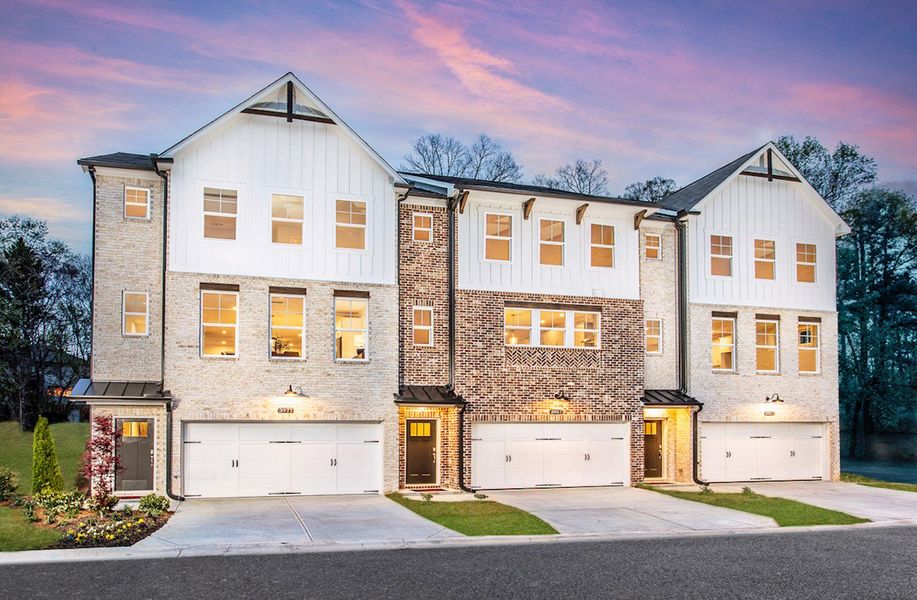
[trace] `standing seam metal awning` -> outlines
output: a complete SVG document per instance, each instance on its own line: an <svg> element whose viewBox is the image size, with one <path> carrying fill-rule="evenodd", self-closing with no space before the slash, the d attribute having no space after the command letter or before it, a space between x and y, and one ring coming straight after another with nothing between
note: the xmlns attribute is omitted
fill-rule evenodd
<svg viewBox="0 0 917 600"><path fill-rule="evenodd" d="M451 405L462 405L466 403L460 395L456 394L453 388L449 386L423 385L409 385L400 387L399 393L395 394L395 404Z"/></svg>
<svg viewBox="0 0 917 600"><path fill-rule="evenodd" d="M694 398L684 393L677 390L645 390L644 395L643 402L645 406L658 406L662 407L669 406L673 407L690 406L702 406L702 404Z"/></svg>
<svg viewBox="0 0 917 600"><path fill-rule="evenodd" d="M164 391L162 382L106 381L95 381L88 379L80 379L73 388L70 397L70 401L101 400L169 400L171 396L168 391Z"/></svg>

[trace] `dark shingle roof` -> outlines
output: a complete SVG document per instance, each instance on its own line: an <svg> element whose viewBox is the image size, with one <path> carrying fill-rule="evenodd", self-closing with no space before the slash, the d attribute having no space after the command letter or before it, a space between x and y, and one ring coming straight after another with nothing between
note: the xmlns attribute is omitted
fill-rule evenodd
<svg viewBox="0 0 917 600"><path fill-rule="evenodd" d="M677 390L645 390L643 401L645 406L698 406L702 404L695 399Z"/></svg>
<svg viewBox="0 0 917 600"><path fill-rule="evenodd" d="M118 152L116 153L83 158L78 159L77 164L83 166L93 166L148 170L154 170L150 155Z"/></svg>
<svg viewBox="0 0 917 600"><path fill-rule="evenodd" d="M492 191L546 196L607 203L658 208L660 204L617 197L583 194L545 187L508 182L502 182L479 179L408 172L401 172L402 175L409 177L413 176L448 183L460 188L487 191Z"/></svg>
<svg viewBox="0 0 917 600"><path fill-rule="evenodd" d="M426 404L459 405L465 404L465 400L461 396L457 395L452 387L448 386L424 385L409 385L400 387L399 393L395 395L395 402L399 404Z"/></svg>
<svg viewBox="0 0 917 600"><path fill-rule="evenodd" d="M742 156L685 186L662 199L661 203L665 208L679 212L690 210L730 176L747 161L766 147L766 144Z"/></svg>

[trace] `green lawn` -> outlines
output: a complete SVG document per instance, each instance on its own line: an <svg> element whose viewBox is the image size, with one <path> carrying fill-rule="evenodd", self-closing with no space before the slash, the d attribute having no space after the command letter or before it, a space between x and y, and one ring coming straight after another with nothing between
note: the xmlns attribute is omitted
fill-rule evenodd
<svg viewBox="0 0 917 600"><path fill-rule="evenodd" d="M678 491L650 486L640 486L644 488L678 498L751 513L773 518L780 527L819 525L844 525L868 522L868 520L856 517L840 512L822 508L787 499L764 496L754 493L711 493Z"/></svg>
<svg viewBox="0 0 917 600"><path fill-rule="evenodd" d="M61 535L55 531L37 526L28 521L23 510L0 505L0 552L9 551L31 550L47 548L55 543L60 539Z"/></svg>
<svg viewBox="0 0 917 600"><path fill-rule="evenodd" d="M540 535L557 534L556 530L547 523L531 514L513 507L491 501L438 502L434 501L428 502L408 499L397 493L392 493L387 497L421 516L462 534L470 536L499 535Z"/></svg>
<svg viewBox="0 0 917 600"><path fill-rule="evenodd" d="M842 481L854 483L867 486L910 492L917 492L917 484L888 482L850 473L842 473L841 476Z"/></svg>
<svg viewBox="0 0 917 600"><path fill-rule="evenodd" d="M19 476L19 494L31 494L32 433L22 432L17 422L0 422L0 465L14 470ZM89 423L55 423L50 426L53 435L65 485L69 489L75 487L77 471L89 432Z"/></svg>

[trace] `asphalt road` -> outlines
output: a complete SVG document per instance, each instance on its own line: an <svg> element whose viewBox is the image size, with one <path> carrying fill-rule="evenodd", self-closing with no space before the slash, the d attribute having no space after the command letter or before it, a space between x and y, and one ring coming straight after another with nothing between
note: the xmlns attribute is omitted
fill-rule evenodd
<svg viewBox="0 0 917 600"><path fill-rule="evenodd" d="M284 599L289 598L483 598L723 598L914 598L917 587L917 526L836 531L652 540L638 540L376 551L168 559L0 567L0 598L18 599L47 598L61 599L230 598Z"/></svg>

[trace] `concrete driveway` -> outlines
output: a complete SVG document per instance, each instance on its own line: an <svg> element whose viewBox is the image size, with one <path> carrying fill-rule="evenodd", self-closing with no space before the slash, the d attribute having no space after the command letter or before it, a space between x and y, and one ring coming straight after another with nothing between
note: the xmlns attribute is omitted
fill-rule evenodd
<svg viewBox="0 0 917 600"><path fill-rule="evenodd" d="M183 501L165 526L149 537L137 543L133 548L148 549L274 543L307 544L391 542L396 541L419 541L461 535L423 518L383 496L310 496L304 497L231 499L196 499Z"/></svg>
<svg viewBox="0 0 917 600"><path fill-rule="evenodd" d="M813 481L811 482L764 482L745 484L762 495L781 497L825 508L839 511L855 516L879 522L904 520L917 522L917 493L865 486L852 483L827 481ZM726 486L713 485L714 490L718 491Z"/></svg>
<svg viewBox="0 0 917 600"><path fill-rule="evenodd" d="M641 533L744 530L776 527L776 523L770 518L675 498L651 491L635 488L589 488L495 491L486 492L491 499L520 508L534 514L553 525L560 533Z"/></svg>

